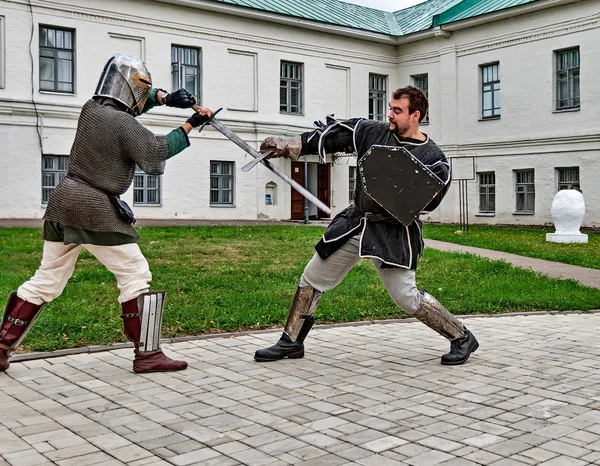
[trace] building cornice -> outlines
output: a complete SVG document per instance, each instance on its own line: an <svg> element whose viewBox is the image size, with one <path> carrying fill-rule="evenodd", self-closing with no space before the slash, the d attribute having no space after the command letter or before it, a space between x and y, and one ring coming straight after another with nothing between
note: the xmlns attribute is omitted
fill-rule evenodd
<svg viewBox="0 0 600 466"><path fill-rule="evenodd" d="M586 151L596 151L600 150L600 133L581 132L581 133L572 132L558 137L541 137L533 139L521 139L498 141L490 141L461 144L440 144L440 146L450 158L471 157L490 157L524 155L539 155L549 153L577 152Z"/></svg>
<svg viewBox="0 0 600 466"><path fill-rule="evenodd" d="M75 130L77 121L81 112L81 106L72 104L58 106L54 104L37 102L35 108L31 101L19 100L9 100L0 98L0 126L18 124L24 126L34 126L39 123L42 127L49 128ZM234 131L246 133L263 133L275 135L295 135L313 128L303 125L295 125L229 118L218 118L225 124ZM182 124L185 120L182 116L164 113L158 108L138 117L144 125L172 129ZM202 134L220 138L220 134L207 125Z"/></svg>
<svg viewBox="0 0 600 466"><path fill-rule="evenodd" d="M580 31L594 29L600 27L600 13L588 17L570 21L557 23L517 33L513 33L495 37L493 39L474 42L457 46L457 56L463 56L481 52L481 51L513 46L522 43L531 42L553 37L569 34Z"/></svg>
<svg viewBox="0 0 600 466"><path fill-rule="evenodd" d="M178 23L166 20L140 16L135 17L97 8L84 8L79 6L46 0L31 0L34 14L45 14L100 23L106 23L124 27L130 30L152 31L189 37L199 38L222 43L239 48L248 47L323 58L330 59L338 59L345 62L353 62L391 68L398 66L398 59L396 55L388 56L355 51L319 45L318 46L277 38L270 39L263 36L256 36L246 33L233 35L218 29L213 29L204 25L197 26L186 24L184 28ZM0 4L12 4L25 10L29 10L29 3L23 0L0 0ZM354 36L356 40L373 41L369 38Z"/></svg>

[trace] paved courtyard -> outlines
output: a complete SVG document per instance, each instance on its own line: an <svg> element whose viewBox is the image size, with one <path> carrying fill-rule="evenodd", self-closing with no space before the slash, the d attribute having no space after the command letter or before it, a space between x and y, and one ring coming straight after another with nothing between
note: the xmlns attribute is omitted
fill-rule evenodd
<svg viewBox="0 0 600 466"><path fill-rule="evenodd" d="M188 359L190 367L184 372L137 375L131 371L131 348L17 362L0 379L0 465L215 465L297 465L301 466L354 465L372 466L489 465L502 466L525 465L572 466L600 463L600 314L567 313L464 318L482 344L465 366L447 367L439 365L439 356L448 349L447 342L419 322L410 320L346 326L316 327L308 337L305 359L258 364L251 359L255 350L277 341L279 331L190 340L163 345L168 354Z"/></svg>

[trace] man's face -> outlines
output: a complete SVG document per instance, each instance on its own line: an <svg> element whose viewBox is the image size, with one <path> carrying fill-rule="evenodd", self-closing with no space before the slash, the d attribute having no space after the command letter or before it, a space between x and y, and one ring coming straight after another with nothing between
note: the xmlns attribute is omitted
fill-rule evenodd
<svg viewBox="0 0 600 466"><path fill-rule="evenodd" d="M412 134L414 131L418 130L420 113L418 110L411 114L409 114L409 100L406 96L399 99L390 99L388 116L389 126L389 131L395 133L401 137Z"/></svg>

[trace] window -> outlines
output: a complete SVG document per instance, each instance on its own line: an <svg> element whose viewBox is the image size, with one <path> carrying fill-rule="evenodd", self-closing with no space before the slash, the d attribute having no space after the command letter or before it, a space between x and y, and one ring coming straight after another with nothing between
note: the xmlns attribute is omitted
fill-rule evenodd
<svg viewBox="0 0 600 466"><path fill-rule="evenodd" d="M482 76L482 118L495 118L500 117L500 89L499 64L490 64L492 65L481 66Z"/></svg>
<svg viewBox="0 0 600 466"><path fill-rule="evenodd" d="M516 171L516 212L522 212L533 213L535 209L535 197L534 174L534 170L525 170L523 171Z"/></svg>
<svg viewBox="0 0 600 466"><path fill-rule="evenodd" d="M556 94L557 98L556 105L556 110L572 108L579 108L580 104L580 57L579 48L570 49L556 52Z"/></svg>
<svg viewBox="0 0 600 466"><path fill-rule="evenodd" d="M233 205L234 199L233 200L234 179L233 174L234 162L215 162L211 161L210 166L210 187L210 205Z"/></svg>
<svg viewBox="0 0 600 466"><path fill-rule="evenodd" d="M369 119L380 121L386 121L387 97L387 77L381 75L369 74Z"/></svg>
<svg viewBox="0 0 600 466"><path fill-rule="evenodd" d="M352 204L354 200L354 194L356 187L357 169L358 168L354 166L350 166L349 169L349 202Z"/></svg>
<svg viewBox="0 0 600 466"><path fill-rule="evenodd" d="M51 193L65 175L68 167L68 156L56 156L44 155L42 158L42 204L47 204Z"/></svg>
<svg viewBox="0 0 600 466"><path fill-rule="evenodd" d="M39 49L39 70L40 90L52 91L70 93L74 93L74 30L63 29L49 26L44 26L40 25Z"/></svg>
<svg viewBox="0 0 600 466"><path fill-rule="evenodd" d="M182 88L184 88L190 93L195 96L198 103L200 106L201 100L200 77L201 77L200 60L200 51L199 49L173 45L171 51L171 65L172 91Z"/></svg>
<svg viewBox="0 0 600 466"><path fill-rule="evenodd" d="M418 75L412 76L414 86L422 90L428 100L428 74ZM425 124L429 123L429 110L423 119L422 118L421 124Z"/></svg>
<svg viewBox="0 0 600 466"><path fill-rule="evenodd" d="M489 172L485 173L479 173L479 213L495 213L495 172Z"/></svg>
<svg viewBox="0 0 600 466"><path fill-rule="evenodd" d="M558 168L558 190L580 188L579 171L579 167L574 167L570 168Z"/></svg>
<svg viewBox="0 0 600 466"><path fill-rule="evenodd" d="M160 175L151 175L147 174L138 167L136 167L133 186L134 189L133 194L133 201L134 205L160 205L161 200L160 185Z"/></svg>
<svg viewBox="0 0 600 466"><path fill-rule="evenodd" d="M303 73L303 65L299 63L295 63L282 61L280 72L280 112L287 113L302 114L303 110L303 91L302 87Z"/></svg>

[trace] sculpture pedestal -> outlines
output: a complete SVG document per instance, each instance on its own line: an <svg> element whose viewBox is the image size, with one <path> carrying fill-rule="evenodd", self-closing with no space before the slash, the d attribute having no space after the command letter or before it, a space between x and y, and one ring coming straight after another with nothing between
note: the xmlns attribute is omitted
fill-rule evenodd
<svg viewBox="0 0 600 466"><path fill-rule="evenodd" d="M588 235L580 233L562 233L557 232L553 233L546 233L546 241L550 242L563 243L588 243Z"/></svg>

